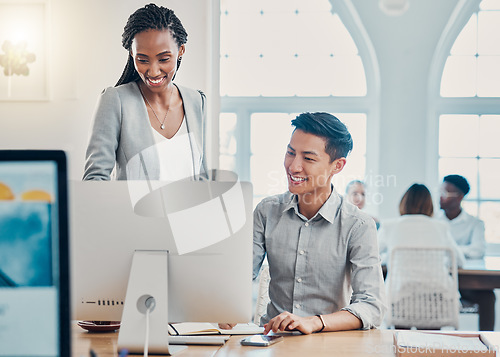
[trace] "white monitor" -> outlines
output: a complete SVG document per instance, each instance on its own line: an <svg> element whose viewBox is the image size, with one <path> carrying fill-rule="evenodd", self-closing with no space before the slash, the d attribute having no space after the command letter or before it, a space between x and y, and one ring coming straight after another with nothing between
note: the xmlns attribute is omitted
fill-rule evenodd
<svg viewBox="0 0 500 357"><path fill-rule="evenodd" d="M132 258L136 250L169 251L168 268L168 322L192 322L250 322L252 314L252 185L246 182L181 181L168 184L135 181L82 182L70 181L71 246L73 318L77 320L121 321ZM243 211L237 212L239 203Z"/></svg>

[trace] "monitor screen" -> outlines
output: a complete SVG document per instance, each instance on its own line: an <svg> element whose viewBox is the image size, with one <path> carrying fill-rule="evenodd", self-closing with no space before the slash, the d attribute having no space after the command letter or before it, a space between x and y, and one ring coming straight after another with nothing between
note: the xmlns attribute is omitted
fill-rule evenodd
<svg viewBox="0 0 500 357"><path fill-rule="evenodd" d="M5 150L0 152L0 356L56 356L69 355L70 351L68 259L67 232L67 198L66 157L62 151L19 151Z"/></svg>
<svg viewBox="0 0 500 357"><path fill-rule="evenodd" d="M117 321L121 320L133 255L136 250L149 250L168 251L168 322L250 322L252 314L252 185L245 182L182 181L167 184L134 181L82 182L70 182L71 204L73 296L74 318L78 320ZM150 272L152 277L163 272Z"/></svg>

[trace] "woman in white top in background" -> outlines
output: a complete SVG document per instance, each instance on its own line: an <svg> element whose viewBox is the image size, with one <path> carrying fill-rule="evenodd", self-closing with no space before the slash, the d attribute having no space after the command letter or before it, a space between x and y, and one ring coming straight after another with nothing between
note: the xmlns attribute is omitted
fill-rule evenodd
<svg viewBox="0 0 500 357"><path fill-rule="evenodd" d="M450 234L448 226L443 222L433 218L433 206L431 194L426 186L421 184L415 183L406 192L402 198L399 207L401 217L395 219L384 221L378 233L379 241L379 248L383 264L389 260L391 250L397 246L428 247L449 247L454 251L458 267L463 266L465 259L463 254Z"/></svg>

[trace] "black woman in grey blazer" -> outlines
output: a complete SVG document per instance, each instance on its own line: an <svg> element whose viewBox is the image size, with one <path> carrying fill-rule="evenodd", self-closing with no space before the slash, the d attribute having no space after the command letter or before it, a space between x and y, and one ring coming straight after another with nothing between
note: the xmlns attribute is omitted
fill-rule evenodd
<svg viewBox="0 0 500 357"><path fill-rule="evenodd" d="M123 47L129 52L128 60L122 75L117 84L104 90L101 95L94 115L90 139L86 153L86 160L83 180L136 180L140 179L155 180L160 179L159 153L155 150L147 150L158 143L157 133L170 140L181 127L187 129L193 169L193 175L199 175L203 177L206 172L205 123L205 96L202 92L174 84L173 80L179 68L187 39L187 34L181 23L172 10L152 3L137 10L129 17L122 36Z"/></svg>

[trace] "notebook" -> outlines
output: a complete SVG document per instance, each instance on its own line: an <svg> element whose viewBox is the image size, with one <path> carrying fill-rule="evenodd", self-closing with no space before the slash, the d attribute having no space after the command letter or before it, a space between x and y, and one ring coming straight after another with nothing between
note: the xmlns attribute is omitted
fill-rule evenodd
<svg viewBox="0 0 500 357"><path fill-rule="evenodd" d="M0 150L0 356L36 356L55 357L71 355L70 340L70 315L68 249L66 155L61 151Z"/></svg>

